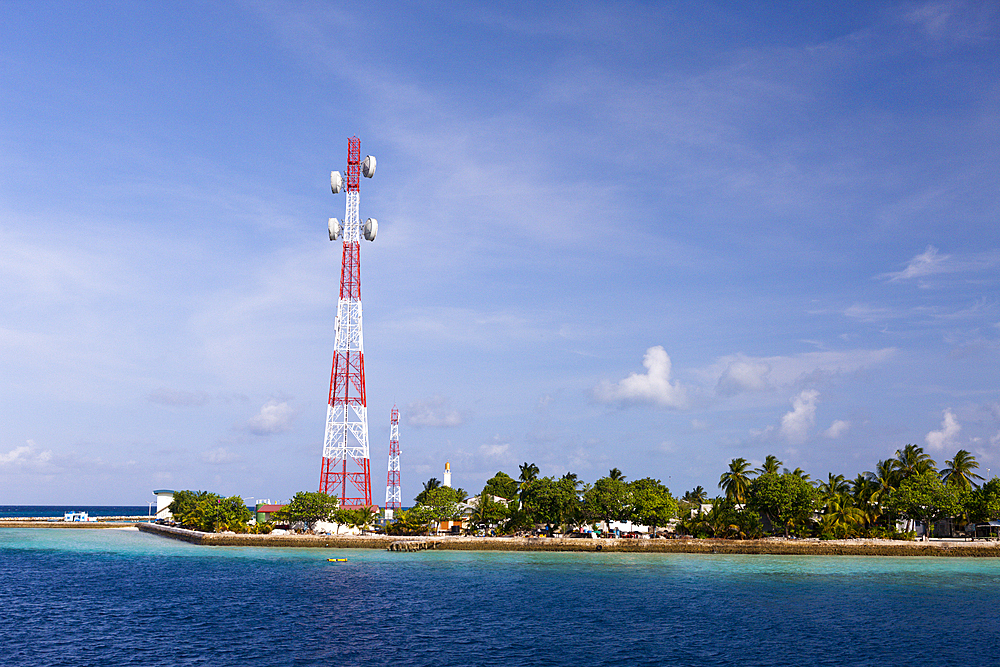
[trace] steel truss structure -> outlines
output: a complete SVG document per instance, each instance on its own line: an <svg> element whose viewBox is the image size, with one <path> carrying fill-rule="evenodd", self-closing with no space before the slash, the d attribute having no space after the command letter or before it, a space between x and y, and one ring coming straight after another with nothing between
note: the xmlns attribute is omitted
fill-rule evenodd
<svg viewBox="0 0 1000 667"><path fill-rule="evenodd" d="M346 173L346 213L343 227L342 266L338 307L335 323L335 339L319 491L339 498L341 508L371 507L370 465L364 363L360 260L360 244L362 229L359 215L361 159L360 138L353 137L348 140L348 165Z"/></svg>
<svg viewBox="0 0 1000 667"><path fill-rule="evenodd" d="M386 510L397 510L401 508L400 466L399 460L400 453L398 429L399 419L399 411L394 405L391 411L388 468L385 503Z"/></svg>

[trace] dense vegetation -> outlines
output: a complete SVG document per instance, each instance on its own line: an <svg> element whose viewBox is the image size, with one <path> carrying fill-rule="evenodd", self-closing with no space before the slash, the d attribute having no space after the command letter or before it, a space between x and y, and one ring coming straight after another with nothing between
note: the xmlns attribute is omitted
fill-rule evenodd
<svg viewBox="0 0 1000 667"><path fill-rule="evenodd" d="M211 492L183 490L175 493L169 509L175 521L184 527L205 532L217 532L230 531L240 533L249 532L248 523L253 516L241 497L233 496L225 498Z"/></svg>
<svg viewBox="0 0 1000 667"><path fill-rule="evenodd" d="M224 498L208 491L177 491L169 508L176 522L184 527L204 532L269 533L274 528L274 523L257 523L241 497ZM273 515L274 522L295 526L300 523L312 530L320 520L354 528L369 528L378 518L378 510L372 507L351 509L340 508L336 497L317 492L298 492L287 505Z"/></svg>
<svg viewBox="0 0 1000 667"><path fill-rule="evenodd" d="M560 478L540 477L536 464L523 462L516 479L501 471L488 480L479 495L471 499L463 513L461 505L468 498L464 490L441 487L437 479L428 480L411 510L400 512L387 530L394 534L423 534L433 529L437 522L466 515L472 530L505 535L525 531L566 532L613 522L629 522L649 526L654 533L669 524L675 532L699 537L756 538L770 534L819 537L825 539L860 537L911 537L918 523L932 530L934 522L951 518L956 530L968 523L1000 518L1000 481L991 480L980 487L979 465L969 451L961 450L939 470L935 461L917 445L906 445L891 459L877 462L874 470L858 474L852 481L832 472L824 480L813 480L802 469L788 470L776 456L767 456L759 469L743 458L733 459L718 481L721 496L713 498L700 486L675 499L661 481L650 478L628 481L617 467L590 485L569 472Z"/></svg>

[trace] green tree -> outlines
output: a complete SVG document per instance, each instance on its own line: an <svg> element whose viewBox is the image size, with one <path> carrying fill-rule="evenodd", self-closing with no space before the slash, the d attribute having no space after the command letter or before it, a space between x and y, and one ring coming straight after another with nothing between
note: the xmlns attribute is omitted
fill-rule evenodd
<svg viewBox="0 0 1000 667"><path fill-rule="evenodd" d="M331 496L321 492L308 492L302 491L296 493L286 506L274 514L277 520L291 524L302 522L312 531L315 527L316 523L320 521L333 521L335 512L339 509L339 503L336 496Z"/></svg>
<svg viewBox="0 0 1000 667"><path fill-rule="evenodd" d="M440 486L421 493L421 499L416 507L426 508L430 513L431 519L438 522L456 518L459 513L458 508L459 498L462 494L451 488Z"/></svg>
<svg viewBox="0 0 1000 667"><path fill-rule="evenodd" d="M729 470L720 477L719 488L723 490L727 499L733 500L736 504L742 504L746 502L750 480L747 474L751 464L744 458L736 458L731 461Z"/></svg>
<svg viewBox="0 0 1000 667"><path fill-rule="evenodd" d="M947 467L941 471L941 477L946 483L966 490L979 487L975 480L981 480L985 478L973 472L980 467L974 456L966 450L960 449L952 460L944 462Z"/></svg>
<svg viewBox="0 0 1000 667"><path fill-rule="evenodd" d="M522 494L522 505L533 523L544 523L549 534L553 532L554 526L560 526L566 523L572 514L579 499L574 481L565 477L556 481L551 476L532 481Z"/></svg>
<svg viewBox="0 0 1000 667"><path fill-rule="evenodd" d="M247 532L247 524L252 515L241 497L235 496L224 498L217 494L203 491L177 491L170 506L170 510L176 521L184 527L205 532L219 532L224 531Z"/></svg>
<svg viewBox="0 0 1000 667"><path fill-rule="evenodd" d="M704 504L707 500L707 493L703 487L699 485L684 494L683 499L686 502L698 505Z"/></svg>
<svg viewBox="0 0 1000 667"><path fill-rule="evenodd" d="M609 526L611 522L626 520L627 502L627 485L620 479L616 479L609 475L598 479L591 488L586 489L583 495L583 502L587 513L602 520Z"/></svg>
<svg viewBox="0 0 1000 667"><path fill-rule="evenodd" d="M769 519L773 526L782 528L786 539L792 527L807 520L816 505L816 489L800 476L789 473L779 475L774 473L764 473L753 480L748 490L748 507Z"/></svg>
<svg viewBox="0 0 1000 667"><path fill-rule="evenodd" d="M893 469L898 473L897 483L911 476L929 472L937 472L936 464L930 456L924 452L923 448L912 444L908 444L901 449L896 451L896 458L892 461Z"/></svg>
<svg viewBox="0 0 1000 667"><path fill-rule="evenodd" d="M415 504L428 504L428 498L435 498L439 501L443 498L448 498L454 503L461 503L469 496L462 488L455 488L438 485L429 486L425 485L425 489L415 497Z"/></svg>
<svg viewBox="0 0 1000 667"><path fill-rule="evenodd" d="M823 499L836 496L840 494L848 492L850 488L843 475L836 475L832 473L828 473L828 481L817 483L817 489Z"/></svg>
<svg viewBox="0 0 1000 667"><path fill-rule="evenodd" d="M780 468L783 464L775 455L767 455L764 462L760 468L754 469L756 473L760 474L769 472L777 474L780 472Z"/></svg>
<svg viewBox="0 0 1000 667"><path fill-rule="evenodd" d="M495 501L492 496L497 494L490 494L488 490L489 485L488 483L478 498L475 510L470 518L471 525L478 526L488 533L491 529L498 527L510 518L510 511L507 504Z"/></svg>
<svg viewBox="0 0 1000 667"><path fill-rule="evenodd" d="M925 523L929 529L932 522L947 518L959 516L963 510L960 493L955 487L944 484L934 470L929 469L924 472L914 474L904 479L889 498L888 506L900 515L916 522Z"/></svg>
<svg viewBox="0 0 1000 667"><path fill-rule="evenodd" d="M677 503L670 493L669 489L658 480L651 478L645 478L628 483L632 518L635 523L650 526L652 534L656 534L656 528L664 526L677 515L678 508Z"/></svg>
<svg viewBox="0 0 1000 667"><path fill-rule="evenodd" d="M966 505L969 519L976 522L983 522L1000 519L1000 478L993 478L969 494Z"/></svg>
<svg viewBox="0 0 1000 667"><path fill-rule="evenodd" d="M622 471L617 468L612 468L609 472L608 477L613 480L620 481L624 482L626 478Z"/></svg>
<svg viewBox="0 0 1000 667"><path fill-rule="evenodd" d="M517 498L518 488L518 482L502 471L498 471L494 476L487 481L483 491L491 495L503 498L509 501Z"/></svg>

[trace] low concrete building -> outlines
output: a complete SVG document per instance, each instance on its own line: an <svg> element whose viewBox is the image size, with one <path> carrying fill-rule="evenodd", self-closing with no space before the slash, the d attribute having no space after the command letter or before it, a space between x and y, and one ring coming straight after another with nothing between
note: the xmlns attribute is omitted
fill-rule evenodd
<svg viewBox="0 0 1000 667"><path fill-rule="evenodd" d="M174 494L174 490L167 490L154 490L153 492L156 497L156 505L157 509L153 519L172 519L172 514L168 508L173 500Z"/></svg>

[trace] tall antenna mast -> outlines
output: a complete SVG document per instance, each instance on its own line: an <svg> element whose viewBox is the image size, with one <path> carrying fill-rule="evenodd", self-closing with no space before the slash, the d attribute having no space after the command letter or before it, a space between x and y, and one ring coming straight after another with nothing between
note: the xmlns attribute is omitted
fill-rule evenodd
<svg viewBox="0 0 1000 667"><path fill-rule="evenodd" d="M360 262L360 238L373 242L377 233L377 221L369 217L362 228L359 215L360 175L370 178L375 174L376 159L369 155L361 162L360 139L352 136L348 141L348 163L346 173L346 215L342 222L334 218L329 218L329 239L343 238L343 250L338 309L335 321L335 340L319 491L339 498L341 507L352 508L372 506L363 342ZM345 188L345 179L337 170L331 173L331 189L335 195Z"/></svg>
<svg viewBox="0 0 1000 667"><path fill-rule="evenodd" d="M393 406L391 416L387 482L385 504L385 517L387 521L392 520L393 516L393 510L401 509L400 465L399 461L400 453L398 429L399 419L399 413L397 408Z"/></svg>

